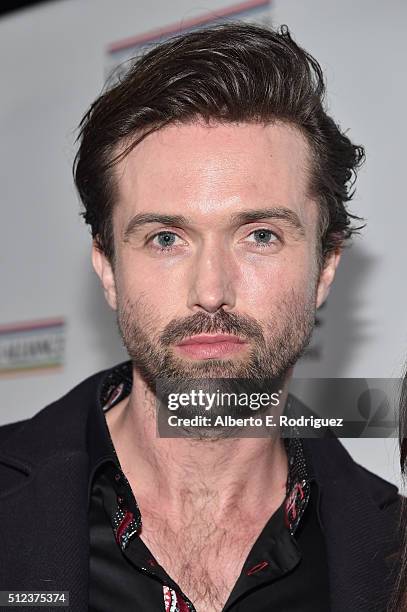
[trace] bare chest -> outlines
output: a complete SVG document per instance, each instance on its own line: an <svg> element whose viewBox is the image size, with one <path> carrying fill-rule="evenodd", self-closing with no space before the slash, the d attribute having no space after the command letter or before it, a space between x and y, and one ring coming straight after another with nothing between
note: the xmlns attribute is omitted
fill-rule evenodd
<svg viewBox="0 0 407 612"><path fill-rule="evenodd" d="M229 525L216 525L211 521L193 520L176 530L165 520L148 520L143 517L143 526L141 537L156 559L192 602L198 612L221 612L240 574L244 562L261 530L262 524L255 527L244 522L237 524L231 521Z"/></svg>

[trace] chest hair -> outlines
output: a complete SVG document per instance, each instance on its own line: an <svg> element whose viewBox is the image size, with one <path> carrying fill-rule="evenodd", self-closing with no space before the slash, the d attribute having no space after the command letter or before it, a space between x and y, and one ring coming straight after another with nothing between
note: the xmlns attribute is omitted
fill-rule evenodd
<svg viewBox="0 0 407 612"><path fill-rule="evenodd" d="M232 589L240 575L242 566L265 523L253 525L253 521L245 520L238 514L222 525L218 524L210 513L206 512L205 517L193 516L186 520L176 529L171 525L170 521L144 510L141 537L156 559L192 602L198 612L220 612L227 600Z"/></svg>

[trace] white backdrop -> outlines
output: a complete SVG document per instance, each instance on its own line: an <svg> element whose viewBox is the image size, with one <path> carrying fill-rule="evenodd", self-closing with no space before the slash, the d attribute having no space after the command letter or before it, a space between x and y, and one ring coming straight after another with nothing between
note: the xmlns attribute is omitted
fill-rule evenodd
<svg viewBox="0 0 407 612"><path fill-rule="evenodd" d="M0 231L1 299L0 324L61 317L67 321L65 366L58 372L2 377L0 423L29 417L88 375L126 358L116 331L114 316L109 311L90 265L90 236L79 216L79 206L71 178L75 128L85 109L101 90L107 63L107 48L113 43L165 25L185 21L230 5L223 0L184 0L137 2L133 0L62 0L0 19L0 160L1 218ZM327 76L330 112L349 133L353 141L366 145L367 163L360 173L357 196L351 209L368 220L368 225L352 249L347 252L315 338L320 355L297 366L297 376L366 377L399 377L407 354L407 290L405 280L405 228L407 224L404 183L404 145L407 140L405 116L406 78L405 74L407 6L402 0L306 0L272 0L270 15L273 25L288 24L296 40L318 58ZM393 481L399 481L395 442L377 439L345 441L355 458L372 470Z"/></svg>

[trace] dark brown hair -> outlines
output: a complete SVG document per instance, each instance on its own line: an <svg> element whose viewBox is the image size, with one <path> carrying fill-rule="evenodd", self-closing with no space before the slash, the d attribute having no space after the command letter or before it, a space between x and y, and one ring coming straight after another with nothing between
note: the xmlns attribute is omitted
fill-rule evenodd
<svg viewBox="0 0 407 612"><path fill-rule="evenodd" d="M361 227L352 227L352 219L360 219L347 211L345 205L352 197L356 171L364 159L364 147L354 145L325 111L324 102L325 86L321 67L315 59L293 41L286 25L278 31L242 23L230 23L184 34L161 43L132 64L120 81L105 91L91 106L81 121L78 139L81 143L74 162L74 179L85 210L83 214L99 247L113 263L114 257L112 214L117 192L112 169L147 135L169 124L199 120L221 122L257 122L266 124L278 120L296 126L306 137L312 153L312 166L309 179L309 194L316 199L320 208L321 261Z"/></svg>

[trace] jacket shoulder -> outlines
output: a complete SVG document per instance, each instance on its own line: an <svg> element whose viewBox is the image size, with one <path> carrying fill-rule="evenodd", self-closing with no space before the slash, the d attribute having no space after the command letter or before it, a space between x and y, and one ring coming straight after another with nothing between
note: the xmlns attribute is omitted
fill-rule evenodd
<svg viewBox="0 0 407 612"><path fill-rule="evenodd" d="M390 506L397 505L400 500L397 486L389 482L355 462L339 439L332 435L327 438L319 439L303 439L305 453L317 481L329 490L339 489L343 495L360 496L370 499L380 508L384 509Z"/></svg>
<svg viewBox="0 0 407 612"><path fill-rule="evenodd" d="M401 497L398 491L398 487L374 473L359 464L355 463L357 469L361 478L364 482L372 497L377 503L383 509L392 504L400 501Z"/></svg>
<svg viewBox="0 0 407 612"><path fill-rule="evenodd" d="M18 421L14 422L5 424L1 426L0 427L0 447L3 442L6 441L9 436L10 436L26 423L27 423L29 419L25 419Z"/></svg>
<svg viewBox="0 0 407 612"><path fill-rule="evenodd" d="M62 397L45 407L30 418L0 426L0 455L4 458L5 456L22 457L34 463L53 451L78 450L84 448L84 438L88 416L112 368L95 373L81 382ZM44 436L45 431L52 432L51 436Z"/></svg>

